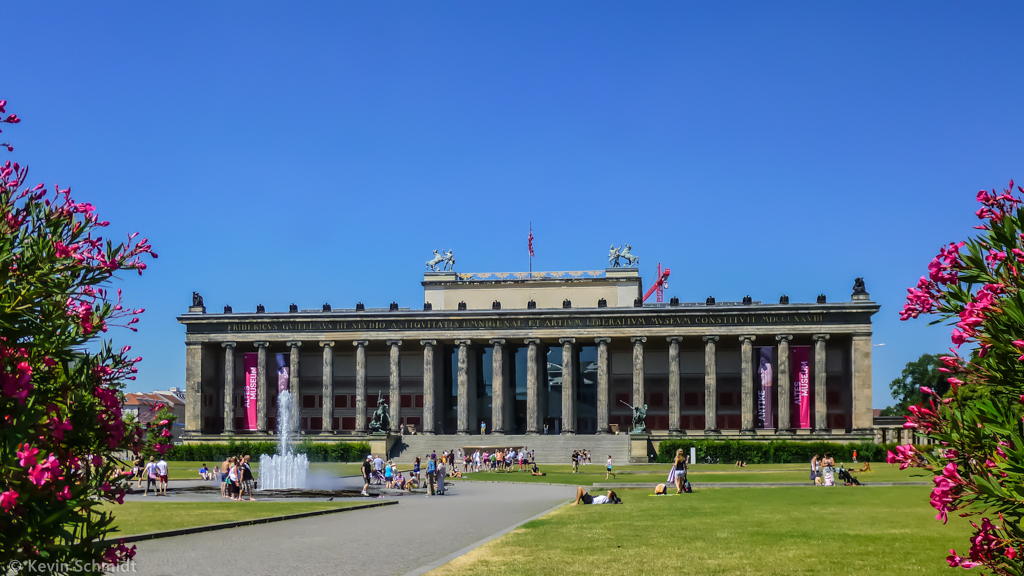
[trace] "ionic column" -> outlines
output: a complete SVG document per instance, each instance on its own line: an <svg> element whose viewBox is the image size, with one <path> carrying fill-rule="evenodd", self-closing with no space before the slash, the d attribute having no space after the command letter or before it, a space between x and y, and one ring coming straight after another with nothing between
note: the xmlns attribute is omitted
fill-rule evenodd
<svg viewBox="0 0 1024 576"><path fill-rule="evenodd" d="M741 433L754 434L754 416L753 347L752 343L756 337L752 335L739 336L741 343L741 410L742 414Z"/></svg>
<svg viewBox="0 0 1024 576"><path fill-rule="evenodd" d="M703 340L705 343L705 434L719 434L720 432L717 426L717 372L716 343L719 339L719 336L704 336Z"/></svg>
<svg viewBox="0 0 1024 576"><path fill-rule="evenodd" d="M644 343L647 337L641 336L635 336L630 338L633 345L633 381L632 404L635 406L642 406L645 402L644 361Z"/></svg>
<svg viewBox="0 0 1024 576"><path fill-rule="evenodd" d="M682 338L678 336L671 336L666 339L669 343L668 361L669 367L669 430L670 434L681 434L680 372L679 353L679 346Z"/></svg>
<svg viewBox="0 0 1024 576"><path fill-rule="evenodd" d="M202 425L202 342L186 342L186 399L185 430L187 434L200 434Z"/></svg>
<svg viewBox="0 0 1024 576"><path fill-rule="evenodd" d="M323 359L322 390L323 396L322 419L322 427L321 434L333 434L334 387L333 386L333 363L334 355L333 351L334 341L320 341L319 344L323 349Z"/></svg>
<svg viewBox="0 0 1024 576"><path fill-rule="evenodd" d="M300 362L299 349L302 343L298 341L290 341L286 343L289 348L289 389L292 399L292 409L290 427L293 432L297 432L299 428L300 411L301 403L299 374Z"/></svg>
<svg viewBox="0 0 1024 576"><path fill-rule="evenodd" d="M791 417L791 390L792 382L790 374L790 364L789 341L794 337L790 335L777 335L778 347L778 423L777 427L780 432L792 430Z"/></svg>
<svg viewBox="0 0 1024 576"><path fill-rule="evenodd" d="M352 342L356 349L356 433L365 433L367 424L366 417L366 347L370 342L366 340L358 340Z"/></svg>
<svg viewBox="0 0 1024 576"><path fill-rule="evenodd" d="M504 366L504 339L492 339L488 341L492 346L492 416L491 433L501 435L505 433L505 390L506 386Z"/></svg>
<svg viewBox="0 0 1024 576"><path fill-rule="evenodd" d="M609 356L608 349L611 339L606 337L599 337L594 339L598 346L597 355L597 432L600 434L607 434L609 430Z"/></svg>
<svg viewBox="0 0 1024 576"><path fill-rule="evenodd" d="M827 371L826 362L826 342L829 338L829 334L814 334L813 339L815 344L815 428L817 432L823 433L829 431L827 420L827 400L826 375Z"/></svg>
<svg viewBox="0 0 1024 576"><path fill-rule="evenodd" d="M472 343L471 340L456 340L455 343L459 346L458 357L457 390L457 432L460 434L471 434L470 411L469 368L469 347Z"/></svg>
<svg viewBox="0 0 1024 576"><path fill-rule="evenodd" d="M389 393L391 401L389 408L390 431L394 433L399 433L401 428L401 381L400 348L402 344L402 340L387 340L386 342L390 348L389 365Z"/></svg>
<svg viewBox="0 0 1024 576"><path fill-rule="evenodd" d="M538 346L541 340L533 338L528 338L523 341L528 345L527 362L527 395L526 434L538 434L540 430L539 417L539 385L538 362Z"/></svg>
<svg viewBox="0 0 1024 576"><path fill-rule="evenodd" d="M435 424L437 378L435 368L435 348L437 344L437 340L421 340L420 344L424 346L423 357L423 433L430 435L436 434L436 422Z"/></svg>
<svg viewBox="0 0 1024 576"><path fill-rule="evenodd" d="M268 432L267 421L268 398L267 375L266 362L268 342L254 342L254 344L257 348L258 355L257 362L257 432L264 434Z"/></svg>
<svg viewBox="0 0 1024 576"><path fill-rule="evenodd" d="M225 350L224 369L224 421L223 435L232 435L234 431L234 350L237 343L231 342L221 343Z"/></svg>
<svg viewBox="0 0 1024 576"><path fill-rule="evenodd" d="M852 429L861 433L865 433L873 428L872 409L872 355L871 332L852 334L851 368L852 372L852 413L851 417Z"/></svg>
<svg viewBox="0 0 1024 576"><path fill-rule="evenodd" d="M562 345L562 434L575 434L576 415L575 404L576 387L575 378L574 345L576 339L569 337L558 340Z"/></svg>

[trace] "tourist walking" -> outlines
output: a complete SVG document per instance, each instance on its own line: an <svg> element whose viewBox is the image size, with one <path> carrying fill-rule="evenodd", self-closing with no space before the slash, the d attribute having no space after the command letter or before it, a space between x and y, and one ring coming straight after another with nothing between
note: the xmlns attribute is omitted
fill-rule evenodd
<svg viewBox="0 0 1024 576"><path fill-rule="evenodd" d="M811 460L810 465L811 469L810 474L810 479L816 486L820 482L817 480L819 471L819 458L818 454L814 454Z"/></svg>
<svg viewBox="0 0 1024 576"><path fill-rule="evenodd" d="M610 476L614 479L616 475L612 471L613 468L612 463L612 459L611 455L608 455L606 466L606 480Z"/></svg>
<svg viewBox="0 0 1024 576"><path fill-rule="evenodd" d="M433 454L428 457L425 477L428 497L435 494L436 486L436 460Z"/></svg>
<svg viewBox="0 0 1024 576"><path fill-rule="evenodd" d="M374 472L377 485L381 484L383 476L384 461L379 455L374 458L373 463Z"/></svg>
<svg viewBox="0 0 1024 576"><path fill-rule="evenodd" d="M416 479L417 483L420 481L420 474L421 462L420 457L416 456L413 467L413 477Z"/></svg>
<svg viewBox="0 0 1024 576"><path fill-rule="evenodd" d="M242 486L242 493L248 496L249 501L257 501L253 496L254 482L255 480L251 470L250 462L251 458L250 455L244 455L241 466Z"/></svg>
<svg viewBox="0 0 1024 576"><path fill-rule="evenodd" d="M160 459L157 463L157 470L159 477L159 487L163 495L167 497L168 471L168 464L162 455Z"/></svg>
<svg viewBox="0 0 1024 576"><path fill-rule="evenodd" d="M369 496L367 491L370 484L373 472L373 468L372 455L367 455L367 456L362 465L362 473L364 481L364 485L360 495Z"/></svg>
<svg viewBox="0 0 1024 576"><path fill-rule="evenodd" d="M145 469L146 481L146 485L144 493L144 496L148 496L148 492L151 486L154 488L155 495L159 495L159 477L156 464L154 457L150 457L149 461Z"/></svg>
<svg viewBox="0 0 1024 576"><path fill-rule="evenodd" d="M222 498L230 496L227 493L227 479L230 465L229 456L221 463L220 470L221 492Z"/></svg>
<svg viewBox="0 0 1024 576"><path fill-rule="evenodd" d="M676 495L683 493L683 484L686 480L686 474L687 468L686 457L683 450L678 448L674 459L673 474L673 481L677 490Z"/></svg>
<svg viewBox="0 0 1024 576"><path fill-rule="evenodd" d="M436 483L437 487L436 489L438 495L445 495L445 484L444 479L446 475L447 467L445 463L441 462L436 469Z"/></svg>

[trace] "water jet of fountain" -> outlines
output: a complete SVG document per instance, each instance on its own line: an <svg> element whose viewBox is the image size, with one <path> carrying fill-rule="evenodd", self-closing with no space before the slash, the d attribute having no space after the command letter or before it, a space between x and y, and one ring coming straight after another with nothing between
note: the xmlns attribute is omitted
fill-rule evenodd
<svg viewBox="0 0 1024 576"><path fill-rule="evenodd" d="M264 454L260 456L259 479L259 486L260 490L275 489L286 489L305 488L309 465L307 456L303 454L294 454L291 444L292 420L292 405L295 400L286 388L280 392L278 398L278 414L277 421L278 443L278 454L274 456Z"/></svg>

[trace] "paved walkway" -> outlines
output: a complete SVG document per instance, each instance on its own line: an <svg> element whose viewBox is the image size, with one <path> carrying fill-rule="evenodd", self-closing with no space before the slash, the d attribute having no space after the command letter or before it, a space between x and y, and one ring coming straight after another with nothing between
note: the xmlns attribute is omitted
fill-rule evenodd
<svg viewBox="0 0 1024 576"><path fill-rule="evenodd" d="M141 542L137 544L136 573L146 575L234 576L273 575L301 576L312 575L400 575L449 555L519 522L530 518L574 497L574 487L459 482L444 497L427 497L416 495L395 497L399 505ZM220 501L219 493L209 501Z"/></svg>

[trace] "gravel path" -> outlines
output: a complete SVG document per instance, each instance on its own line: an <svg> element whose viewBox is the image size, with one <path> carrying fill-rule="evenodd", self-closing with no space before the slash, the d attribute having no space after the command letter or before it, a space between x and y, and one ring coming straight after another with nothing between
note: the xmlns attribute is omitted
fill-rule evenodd
<svg viewBox="0 0 1024 576"><path fill-rule="evenodd" d="M321 575L400 575L438 560L574 497L575 487L460 482L444 496L427 497L420 495L396 496L399 505L148 541L137 543L136 573L144 575L237 576L285 575L290 576ZM206 498L210 501L221 501L217 494Z"/></svg>

